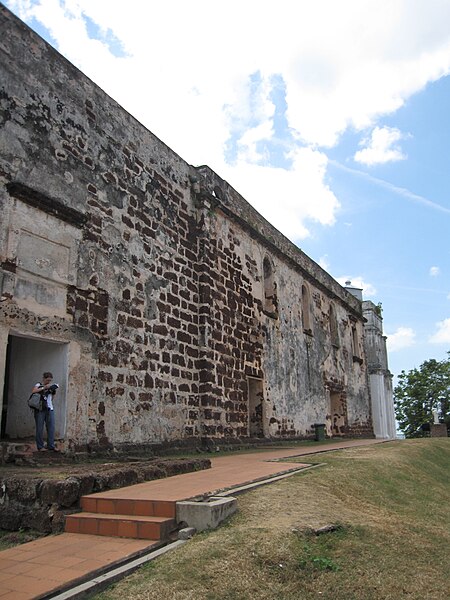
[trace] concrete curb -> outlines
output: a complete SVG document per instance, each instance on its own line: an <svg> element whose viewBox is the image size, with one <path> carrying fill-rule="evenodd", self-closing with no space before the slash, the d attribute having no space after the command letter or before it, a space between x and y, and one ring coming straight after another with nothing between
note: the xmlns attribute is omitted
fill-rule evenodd
<svg viewBox="0 0 450 600"><path fill-rule="evenodd" d="M305 472L325 465L327 463L321 463L312 465L291 470L282 474L248 483L241 486L235 487L226 490L213 495L220 496L238 495L255 488L281 480L296 474Z"/></svg>

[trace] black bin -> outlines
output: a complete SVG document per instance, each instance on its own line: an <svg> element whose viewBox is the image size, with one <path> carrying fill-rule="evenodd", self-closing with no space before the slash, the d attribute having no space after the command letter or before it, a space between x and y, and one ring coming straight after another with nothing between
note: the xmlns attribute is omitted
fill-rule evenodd
<svg viewBox="0 0 450 600"><path fill-rule="evenodd" d="M315 441L324 441L325 439L325 424L314 424L315 434Z"/></svg>

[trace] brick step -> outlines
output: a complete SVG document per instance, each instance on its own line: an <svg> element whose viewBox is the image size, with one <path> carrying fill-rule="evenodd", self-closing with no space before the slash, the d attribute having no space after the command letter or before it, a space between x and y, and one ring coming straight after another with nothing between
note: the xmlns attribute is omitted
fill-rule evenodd
<svg viewBox="0 0 450 600"><path fill-rule="evenodd" d="M176 502L172 501L154 500L142 500L123 498L116 498L98 497L97 494L83 496L80 501L82 510L93 513L139 516L149 516L172 518L176 518Z"/></svg>
<svg viewBox="0 0 450 600"><path fill-rule="evenodd" d="M176 528L176 522L172 518L124 515L118 514L105 514L85 512L66 516L65 531L68 533L73 533L97 535L116 537L123 537L137 539L146 539L155 541L168 539L170 535Z"/></svg>

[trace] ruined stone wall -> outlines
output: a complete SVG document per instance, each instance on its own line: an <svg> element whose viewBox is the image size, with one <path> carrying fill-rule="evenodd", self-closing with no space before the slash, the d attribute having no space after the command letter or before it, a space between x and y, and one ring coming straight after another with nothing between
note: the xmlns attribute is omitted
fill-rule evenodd
<svg viewBox="0 0 450 600"><path fill-rule="evenodd" d="M225 182L207 168L201 168L204 194L210 193L206 202L208 214L209 245L213 247L211 269L217 271L207 281L211 341L208 345L211 358L210 380L206 389L216 395L210 400L218 407L210 413L216 422L208 428L208 434L215 434L217 422L226 423L231 409L243 426L233 432L244 436L249 425L248 378L261 378L263 387L262 428L265 437L304 437L312 434L316 423L332 422L330 392L341 394L345 418L341 430L329 433L353 435L371 435L371 415L364 345L364 332L360 303L303 253L277 232L277 237L261 236L261 230L269 225ZM264 257L271 257L276 297L272 313L265 308L264 271ZM304 283L310 291L310 331L306 332L302 304L301 291ZM336 339L332 339L330 319L332 305L337 329ZM353 328L357 331L358 349L353 348ZM242 213L246 213L246 221L242 220ZM272 236L276 230L268 230ZM233 210L235 205L242 210Z"/></svg>
<svg viewBox="0 0 450 600"><path fill-rule="evenodd" d="M155 441L178 438L196 433L198 396L198 355L197 226L189 188L189 166L2 7L2 61L1 206L3 221L1 244L2 278L2 325L21 333L59 340L84 342L81 361L73 362L69 380L79 382L69 390L67 437L77 444ZM61 233L64 229L71 230L68 241ZM79 375L90 380L87 390ZM45 314L45 325L39 322Z"/></svg>
<svg viewBox="0 0 450 600"><path fill-rule="evenodd" d="M200 308L199 312L200 338L199 350L202 370L200 374L201 434L210 437L247 437L249 421L248 410L248 376L262 378L261 362L262 344L262 335L257 302L254 295L253 280L248 270L254 270L254 277L259 278L254 256L255 248L251 247L251 240L216 208L203 199L204 224L201 243Z"/></svg>
<svg viewBox="0 0 450 600"><path fill-rule="evenodd" d="M332 419L331 411L346 411L340 434L371 433L370 405L364 356L361 305L324 271L262 218L240 195L206 167L195 169L187 164L21 22L1 6L0 177L0 209L3 221L0 236L0 341L0 366L6 363L7 336L18 335L68 344L65 447L92 445L113 446L166 442L200 437L293 436L311 435L313 423ZM305 333L301 306L303 283L310 292L311 331ZM335 311L340 343L332 345L329 317L331 303ZM270 264L273 309L268 310L264 264ZM360 348L355 358L353 330L357 329ZM251 429L252 412L259 428Z"/></svg>

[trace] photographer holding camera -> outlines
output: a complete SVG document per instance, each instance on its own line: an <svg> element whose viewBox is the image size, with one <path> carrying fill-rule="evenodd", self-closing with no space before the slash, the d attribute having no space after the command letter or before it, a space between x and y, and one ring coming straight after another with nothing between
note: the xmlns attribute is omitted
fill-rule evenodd
<svg viewBox="0 0 450 600"><path fill-rule="evenodd" d="M43 433L45 424L47 435L47 449L54 452L59 452L55 447L54 441L55 425L55 420L53 399L59 384L52 384L53 376L51 372L44 372L42 382L37 382L33 388L32 393L40 393L43 405L42 410L34 409L34 414L36 429L36 443L38 451L44 450L44 444Z"/></svg>

